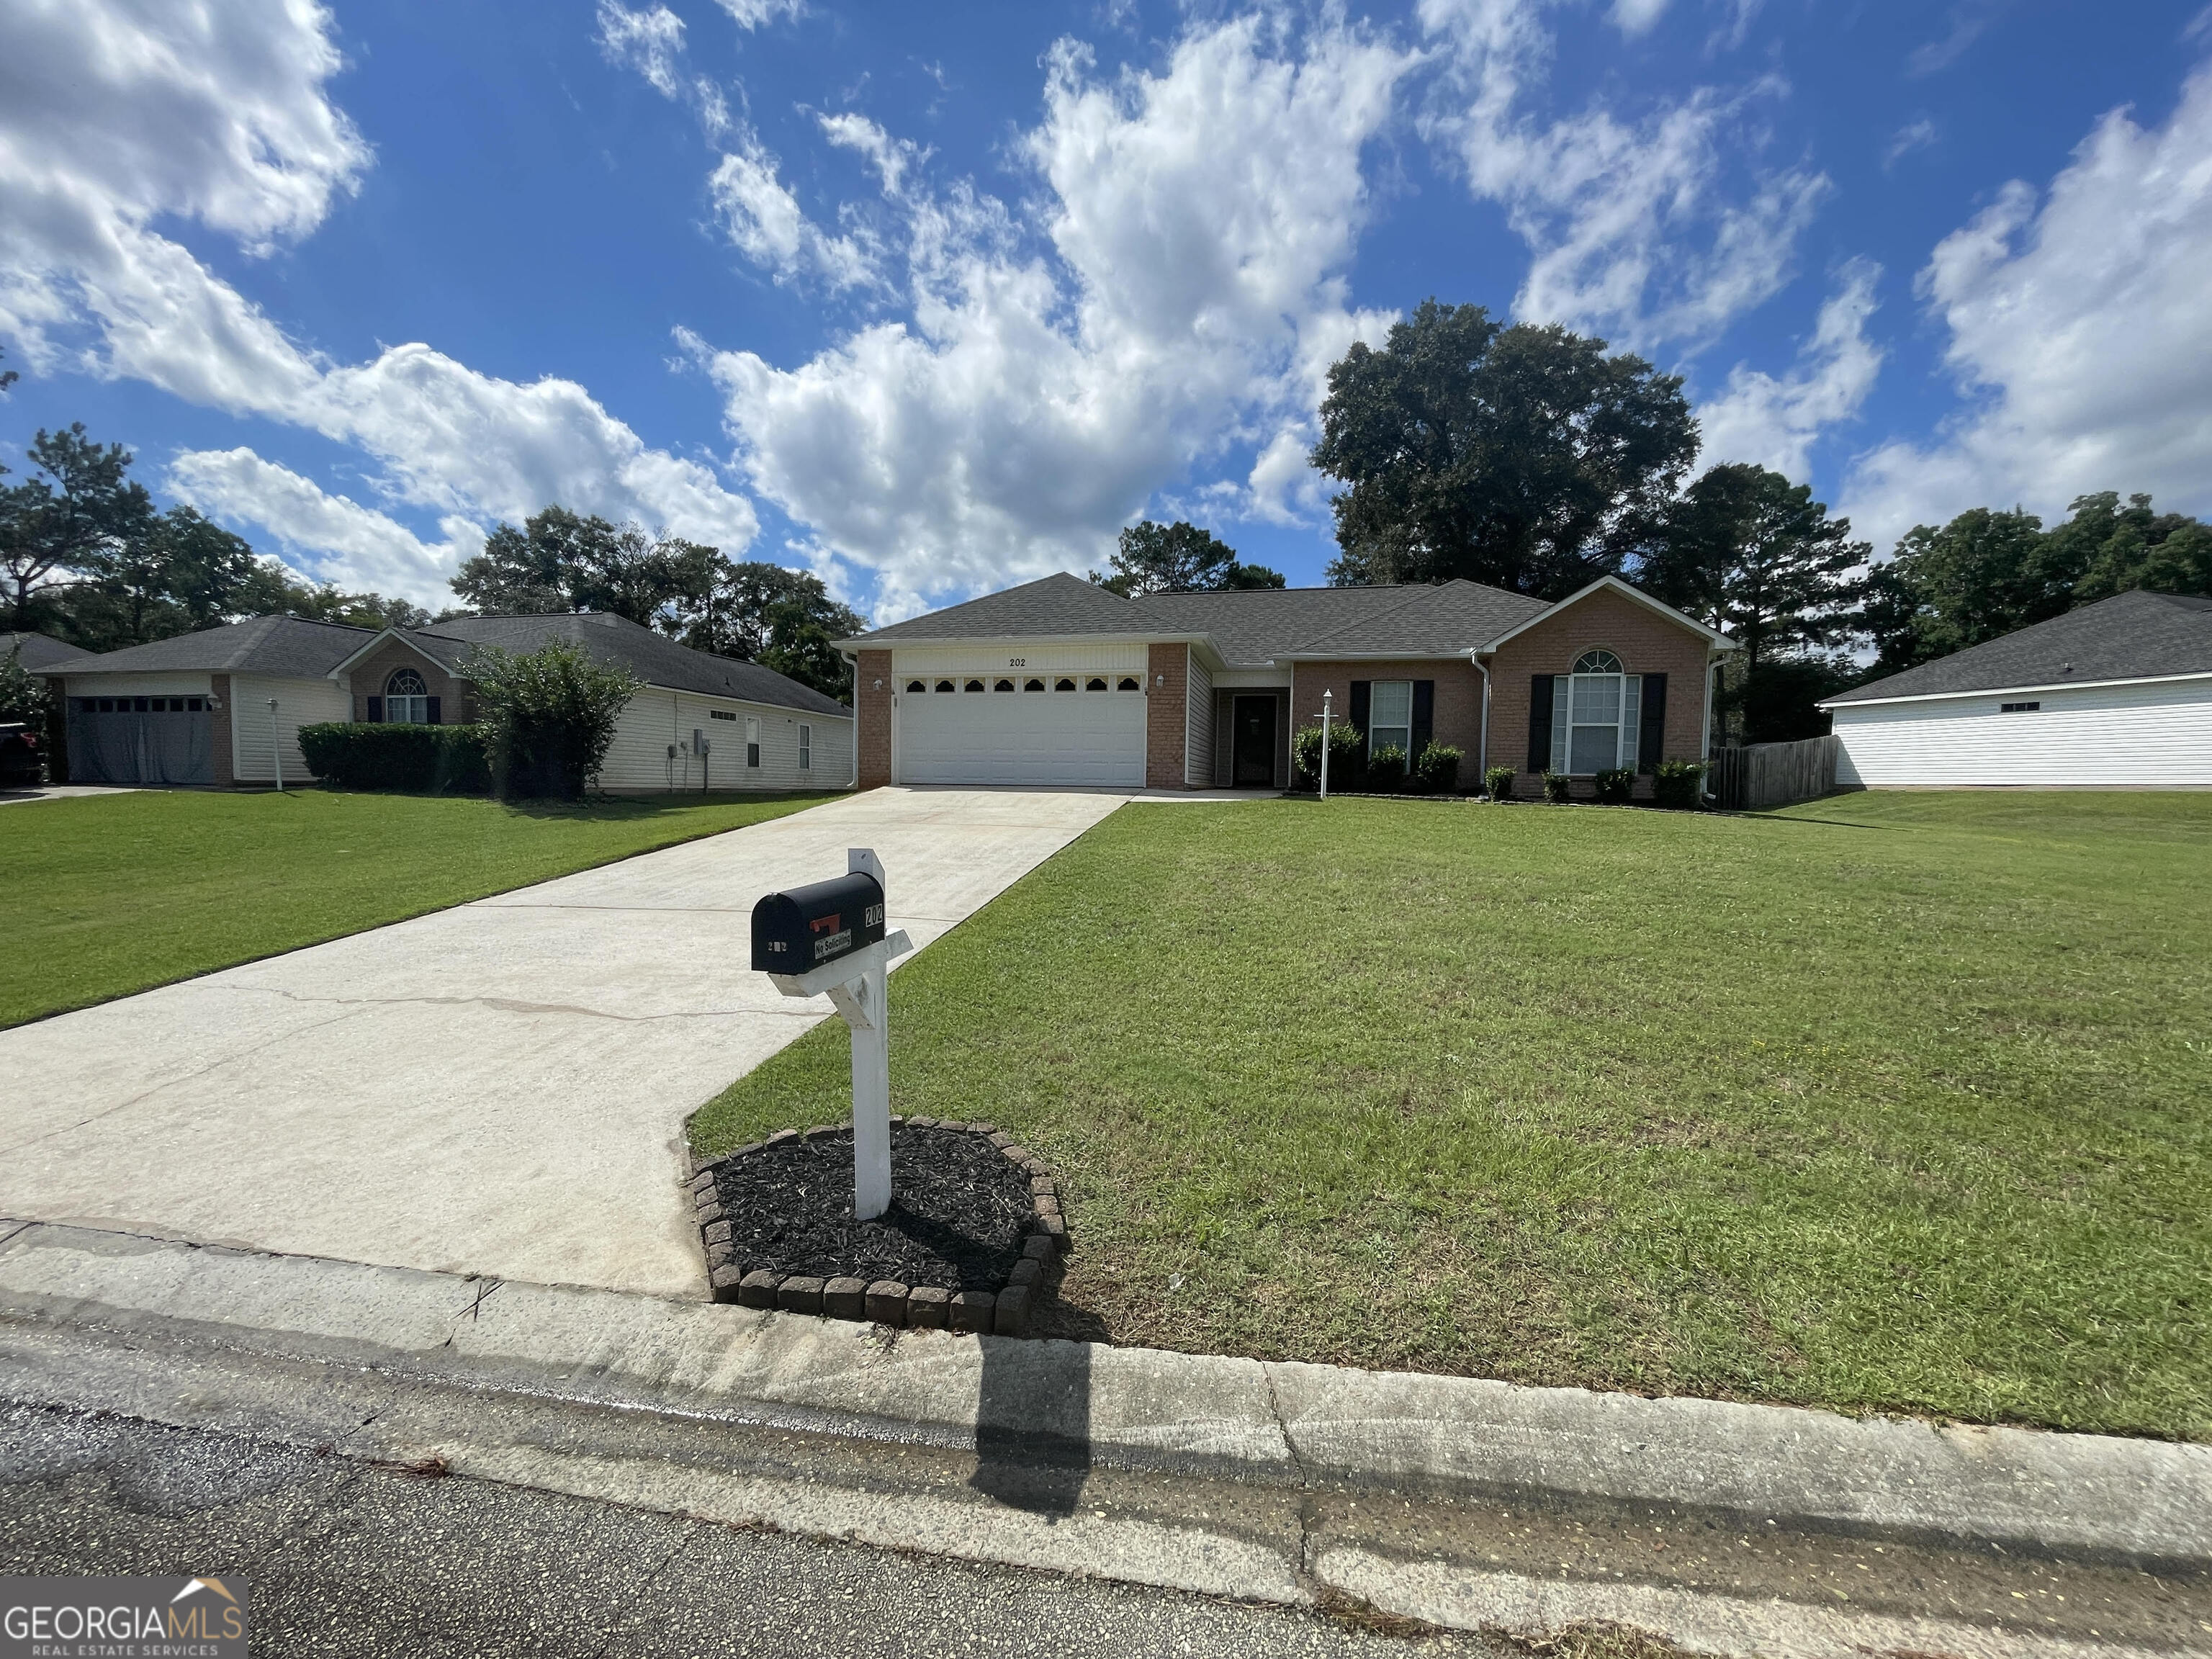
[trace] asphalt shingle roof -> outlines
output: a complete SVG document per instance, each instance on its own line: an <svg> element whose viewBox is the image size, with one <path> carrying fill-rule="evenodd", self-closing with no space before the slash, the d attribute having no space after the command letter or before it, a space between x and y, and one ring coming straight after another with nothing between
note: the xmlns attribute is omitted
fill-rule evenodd
<svg viewBox="0 0 2212 1659"><path fill-rule="evenodd" d="M2078 683L2083 684L2212 672L2212 599L2133 591L2102 601L1826 699L1833 704Z"/></svg>
<svg viewBox="0 0 2212 1659"><path fill-rule="evenodd" d="M374 630L281 616L253 618L116 651L77 658L45 672L198 672L250 673L295 678L320 678L374 635Z"/></svg>
<svg viewBox="0 0 2212 1659"><path fill-rule="evenodd" d="M14 655L26 671L34 672L91 655L81 649L39 632L0 632L0 659Z"/></svg>
<svg viewBox="0 0 2212 1659"><path fill-rule="evenodd" d="M699 694L726 696L814 713L850 717L852 711L843 704L763 665L695 650L626 618L603 613L564 614L452 618L417 629L401 630L405 639L451 671L465 674L469 656L477 645L518 652L534 650L556 637L575 641L597 661L624 666L651 685Z"/></svg>
<svg viewBox="0 0 2212 1659"><path fill-rule="evenodd" d="M1284 655L1314 651L1432 655L1465 652L1548 608L1542 601L1463 580L1430 586L1233 590L1121 597L1078 577L1062 573L875 631L848 643L860 648L933 640L1069 635L1210 635L1229 664L1258 665Z"/></svg>

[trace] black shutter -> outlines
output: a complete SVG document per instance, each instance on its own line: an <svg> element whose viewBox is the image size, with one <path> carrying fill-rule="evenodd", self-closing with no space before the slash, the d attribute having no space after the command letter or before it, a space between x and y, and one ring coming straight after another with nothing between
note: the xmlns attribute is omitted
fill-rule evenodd
<svg viewBox="0 0 2212 1659"><path fill-rule="evenodd" d="M428 724L437 725L441 724L441 698L437 696L429 696L427 700Z"/></svg>
<svg viewBox="0 0 2212 1659"><path fill-rule="evenodd" d="M1639 744L1639 770L1650 773L1664 757L1667 675L1647 673L1642 677Z"/></svg>
<svg viewBox="0 0 2212 1659"><path fill-rule="evenodd" d="M380 696L370 696L366 698L368 723L381 723L383 717L383 698Z"/></svg>
<svg viewBox="0 0 2212 1659"><path fill-rule="evenodd" d="M1368 732L1370 703L1371 681L1354 680L1350 684L1350 721L1364 740Z"/></svg>
<svg viewBox="0 0 2212 1659"><path fill-rule="evenodd" d="M1413 682L1411 748L1408 757L1409 772L1413 764L1433 740L1433 726L1435 682L1431 678Z"/></svg>
<svg viewBox="0 0 2212 1659"><path fill-rule="evenodd" d="M1550 769L1551 760L1554 676L1539 673L1532 678L1529 714L1527 771L1530 776L1538 776Z"/></svg>

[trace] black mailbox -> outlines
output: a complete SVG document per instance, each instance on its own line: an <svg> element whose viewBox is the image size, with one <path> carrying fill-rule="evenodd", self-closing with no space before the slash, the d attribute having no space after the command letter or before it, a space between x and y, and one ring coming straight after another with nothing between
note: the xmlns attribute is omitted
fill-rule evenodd
<svg viewBox="0 0 2212 1659"><path fill-rule="evenodd" d="M773 974L799 976L885 939L884 896L880 884L870 874L857 872L763 897L752 912L752 969Z"/></svg>

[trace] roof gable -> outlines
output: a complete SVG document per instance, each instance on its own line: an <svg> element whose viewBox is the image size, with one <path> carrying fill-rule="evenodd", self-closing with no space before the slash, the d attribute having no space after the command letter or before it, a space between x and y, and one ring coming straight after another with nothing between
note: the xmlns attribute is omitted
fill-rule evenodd
<svg viewBox="0 0 2212 1659"><path fill-rule="evenodd" d="M320 678L374 635L376 630L281 616L258 617L65 662L59 666L65 672L188 672L254 673L280 678Z"/></svg>

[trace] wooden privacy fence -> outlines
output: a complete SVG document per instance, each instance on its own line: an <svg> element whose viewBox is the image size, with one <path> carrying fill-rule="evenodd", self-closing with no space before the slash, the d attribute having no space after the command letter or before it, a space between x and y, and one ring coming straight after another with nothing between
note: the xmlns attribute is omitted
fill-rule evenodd
<svg viewBox="0 0 2212 1659"><path fill-rule="evenodd" d="M1710 788L1723 809L1754 810L1815 798L1835 789L1839 739L1830 735L1800 741L1717 749L1712 752Z"/></svg>

